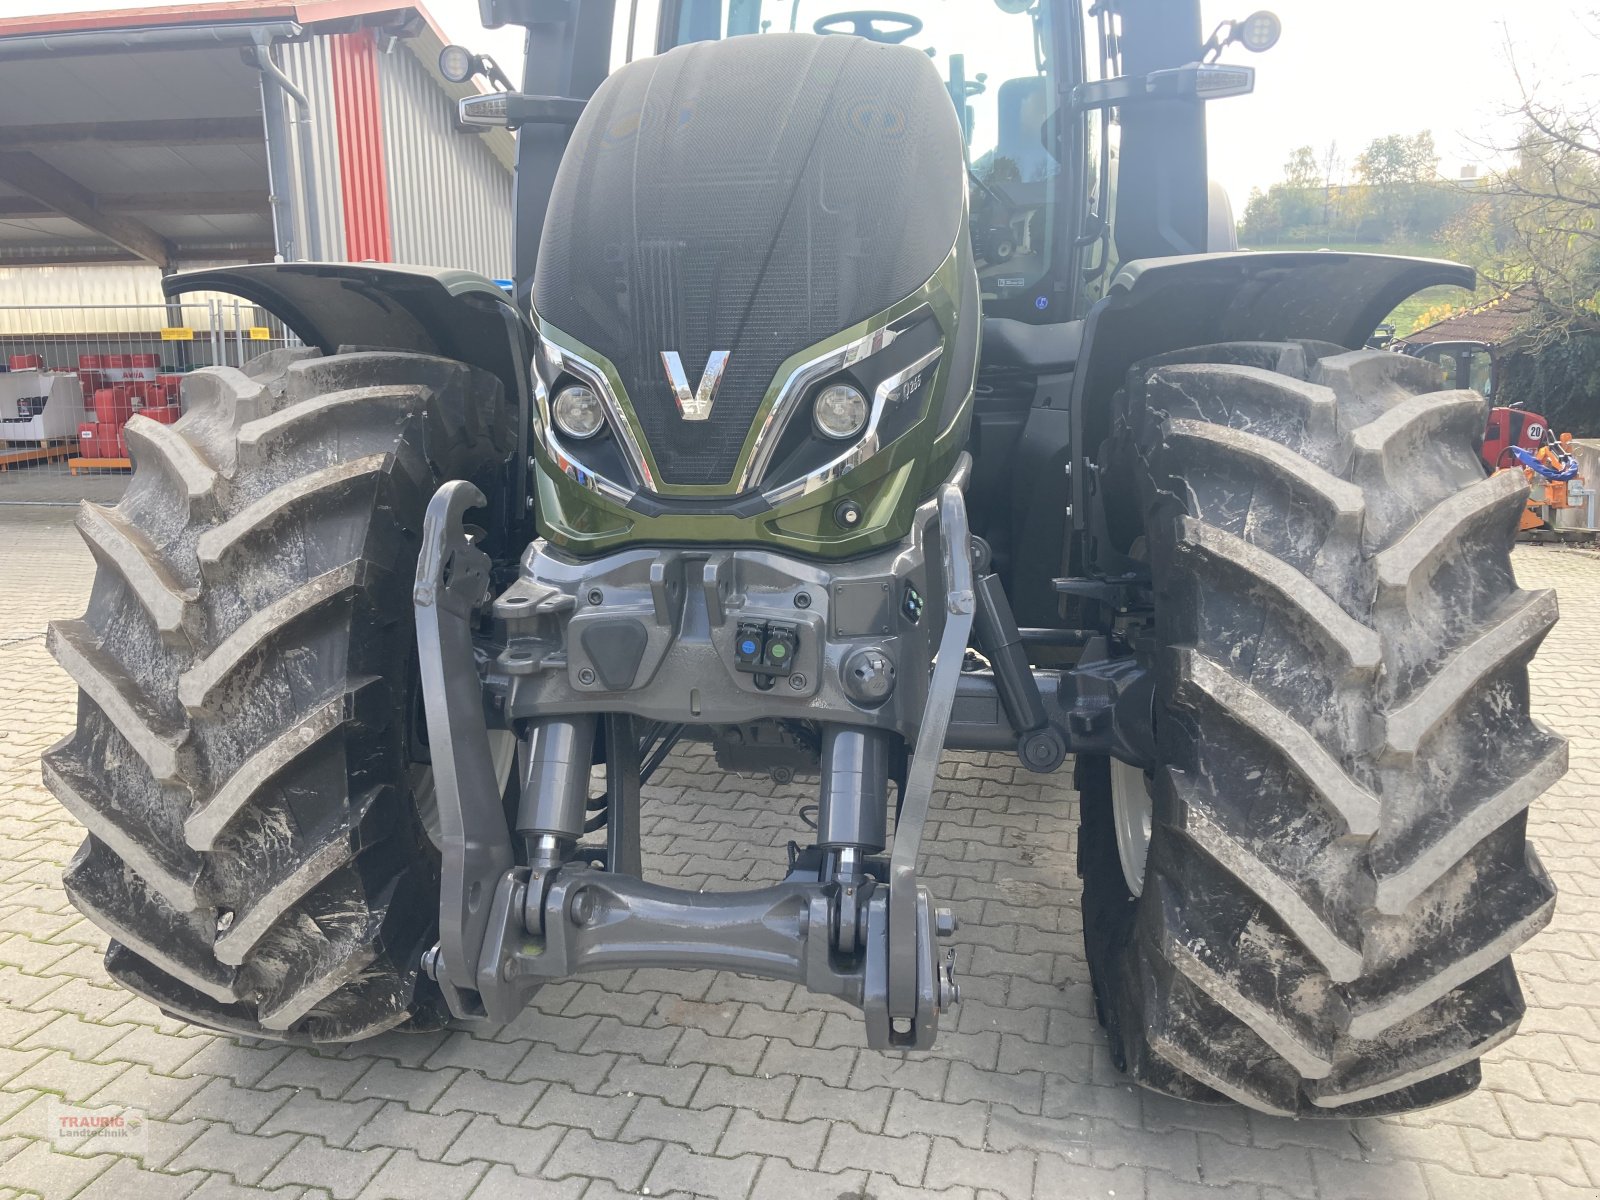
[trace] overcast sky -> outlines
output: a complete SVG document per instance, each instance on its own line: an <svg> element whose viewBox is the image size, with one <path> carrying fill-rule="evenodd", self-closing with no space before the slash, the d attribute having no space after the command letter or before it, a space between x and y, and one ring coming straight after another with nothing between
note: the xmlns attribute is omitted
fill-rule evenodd
<svg viewBox="0 0 1600 1200"><path fill-rule="evenodd" d="M1285 25L1282 40L1274 50L1257 57L1233 46L1228 61L1247 61L1258 68L1257 90L1253 96L1217 101L1210 106L1211 173L1225 184L1240 211L1251 188L1273 183L1293 147L1310 143L1321 152L1333 141L1348 164L1373 137L1432 129L1447 174L1455 176L1463 165L1488 162L1488 152L1475 142L1506 140L1505 112L1516 105L1519 93L1511 71L1511 46L1525 77L1551 96L1600 97L1600 0L1277 0L1272 5ZM477 0L422 0L450 37L493 54L515 79L522 59L520 30L486 31L479 25ZM136 6L153 0L0 0L0 12L11 14ZM1251 9L1222 0L1201 0L1208 28L1223 17L1244 17ZM947 4L986 7L990 0L945 0ZM841 11L855 0L838 0Z"/></svg>
<svg viewBox="0 0 1600 1200"><path fill-rule="evenodd" d="M1482 142L1505 144L1511 135L1505 113L1520 102L1508 43L1525 80L1537 83L1542 95L1596 97L1600 20L1592 14L1600 3L1578 4L1557 0L1279 0L1274 6L1285 27L1279 46L1258 56L1230 48L1229 61L1248 59L1258 68L1257 91L1248 97L1218 101L1209 107L1209 148L1213 175L1226 185L1240 210L1251 187L1272 183L1294 146L1312 144L1320 151L1336 140L1347 163L1375 136L1431 130L1443 159L1440 170L1454 176L1464 164L1485 164L1490 157ZM1228 9L1214 0L1202 0L1208 19L1228 15Z"/></svg>

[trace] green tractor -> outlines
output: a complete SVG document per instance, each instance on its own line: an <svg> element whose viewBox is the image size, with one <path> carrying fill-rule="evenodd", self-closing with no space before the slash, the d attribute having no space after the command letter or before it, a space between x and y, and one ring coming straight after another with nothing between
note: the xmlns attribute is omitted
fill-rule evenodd
<svg viewBox="0 0 1600 1200"><path fill-rule="evenodd" d="M872 1048L926 1049L958 996L952 917L917 875L937 765L945 749L1011 753L1030 772L1074 771L1087 964L1115 1062L1143 1086L1296 1115L1398 1112L1463 1095L1524 1010L1509 955L1550 918L1554 889L1524 835L1528 804L1565 769L1565 744L1529 717L1528 661L1557 615L1553 594L1518 589L1508 559L1526 491L1516 472L1487 478L1478 458L1485 404L1418 359L1362 349L1379 320L1414 290L1473 278L1450 263L1333 253L1219 253L1205 151L1205 102L1251 90L1252 70L1219 60L1230 43L1264 50L1279 28L1265 12L1202 36L1198 0L904 0L901 10L836 11L819 0L662 0L654 27L616 0L481 0L485 24L527 27L524 93L489 89L462 102L462 120L519 128L515 290L460 272L361 264L277 263L177 276L168 291L228 291L279 314L307 347L189 376L181 421L127 425L136 472L116 509L85 506L79 525L100 565L87 615L53 625L51 647L82 690L77 729L44 757L46 781L90 834L64 876L72 901L110 934L109 974L182 1019L245 1035L324 1044L456 1020L509 1021L543 983L608 968L717 968L790 981L858 1007ZM791 849L782 883L743 892L681 892L642 879L639 787L681 740L708 742L725 771L816 780L814 842ZM454 78L497 68L454 47L440 64Z"/></svg>

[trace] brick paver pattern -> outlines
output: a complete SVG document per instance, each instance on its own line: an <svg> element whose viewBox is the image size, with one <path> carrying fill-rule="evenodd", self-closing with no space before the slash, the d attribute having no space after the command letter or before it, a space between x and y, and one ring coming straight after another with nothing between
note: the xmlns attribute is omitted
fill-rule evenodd
<svg viewBox="0 0 1600 1200"><path fill-rule="evenodd" d="M93 569L63 509L0 509L7 568L0 578L0 1196L208 1199L232 1196L379 1198L706 1196L717 1200L873 1197L1274 1200L1509 1197L1555 1200L1600 1195L1600 598L1600 556L1547 548L1519 549L1515 564L1524 585L1558 587L1564 616L1533 669L1536 712L1572 740L1570 774L1533 810L1533 837L1562 892L1553 924L1517 956L1529 1007L1520 1034L1486 1058L1484 1086L1468 1099L1408 1117L1361 1122L1272 1120L1239 1108L1186 1105L1134 1089L1114 1071L1094 1015L1081 944L1070 773L1031 777L1006 756L947 756L924 848L928 885L957 912L962 1003L931 1054L889 1055L868 1051L851 1010L793 987L713 972L638 971L548 985L520 1018L502 1030L396 1035L325 1053L225 1038L183 1026L108 983L99 962L106 938L66 903L59 876L83 832L39 784L38 755L72 725L75 692L44 651L45 620L82 611ZM785 842L805 835L797 810L811 791L719 775L703 751L675 758L644 793L646 873L677 886L726 890L779 878ZM45 1122L52 1102L135 1106L148 1114L148 1146L136 1157L90 1142L69 1154L52 1149Z"/></svg>

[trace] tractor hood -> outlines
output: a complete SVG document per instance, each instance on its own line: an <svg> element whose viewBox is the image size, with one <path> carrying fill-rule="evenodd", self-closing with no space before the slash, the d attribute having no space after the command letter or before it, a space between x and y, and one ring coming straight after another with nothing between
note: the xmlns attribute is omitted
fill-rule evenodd
<svg viewBox="0 0 1600 1200"><path fill-rule="evenodd" d="M686 46L623 67L602 83L575 128L555 181L538 257L533 296L535 322L543 335L611 371L662 485L728 488L781 367L791 358L883 313L923 288L952 254L964 228L965 178L960 129L937 71L920 51L851 37L769 34ZM662 356L669 356L692 393L715 355L727 357L707 415L684 417ZM970 310L960 320L975 331L979 314Z"/></svg>

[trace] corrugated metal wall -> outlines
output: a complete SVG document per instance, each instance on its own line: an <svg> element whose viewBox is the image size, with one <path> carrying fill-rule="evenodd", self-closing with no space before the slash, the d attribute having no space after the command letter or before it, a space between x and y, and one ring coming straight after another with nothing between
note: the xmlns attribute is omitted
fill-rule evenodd
<svg viewBox="0 0 1600 1200"><path fill-rule="evenodd" d="M154 264L125 264L0 267L0 304L29 307L153 304L163 302L160 270ZM17 331L8 325L0 329L8 334Z"/></svg>
<svg viewBox="0 0 1600 1200"><path fill-rule="evenodd" d="M512 269L512 176L477 135L461 132L455 124L455 104L404 42L378 56L394 262L472 270L493 278L508 278Z"/></svg>
<svg viewBox="0 0 1600 1200"><path fill-rule="evenodd" d="M341 183L344 202L344 230L349 258L361 261L393 262L381 106L378 81L376 41L372 29L362 29L330 38L334 85L338 95Z"/></svg>
<svg viewBox="0 0 1600 1200"><path fill-rule="evenodd" d="M151 264L88 264L53 267L0 267L0 336L19 336L32 333L122 332L151 329L152 311L165 304L159 269ZM231 307L239 298L218 293L193 293L182 296L182 304L203 306L215 301ZM185 271L233 265L236 260L184 263ZM41 315L49 310L48 322Z"/></svg>
<svg viewBox="0 0 1600 1200"><path fill-rule="evenodd" d="M278 51L284 71L308 97L311 107L312 169L315 176L304 189L304 194L315 204L320 232L320 258L336 262L348 258L344 229L343 200L340 179L338 125L329 36L314 36L302 42L281 43ZM296 145L292 159L294 167L299 172L304 161ZM296 107L291 101L287 106L292 118Z"/></svg>
<svg viewBox="0 0 1600 1200"><path fill-rule="evenodd" d="M385 51L380 40L377 63L392 262L470 269L497 279L508 276L512 268L512 180L510 171L485 145L482 136L460 131L455 118L455 101L417 57L410 42L396 42ZM306 41L281 45L282 66L311 99L315 178L308 191L317 205L324 258L343 259L349 257L343 189L341 185L336 80L329 36L316 36Z"/></svg>

